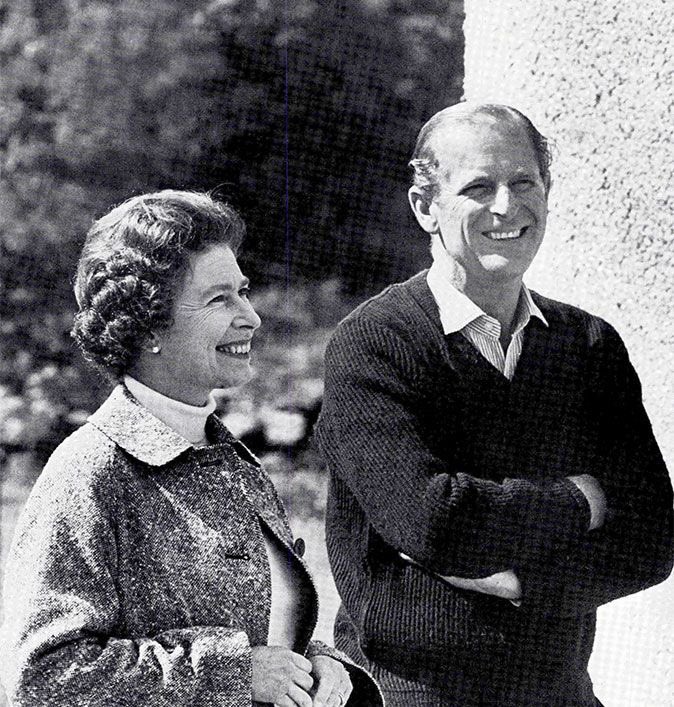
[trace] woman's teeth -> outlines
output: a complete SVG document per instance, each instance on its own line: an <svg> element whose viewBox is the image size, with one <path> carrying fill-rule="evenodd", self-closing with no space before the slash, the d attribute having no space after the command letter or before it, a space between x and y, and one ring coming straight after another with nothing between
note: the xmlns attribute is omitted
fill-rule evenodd
<svg viewBox="0 0 674 707"><path fill-rule="evenodd" d="M241 355L249 353L251 349L251 342L248 342L241 344L221 345L215 348L220 351L226 353L237 354Z"/></svg>

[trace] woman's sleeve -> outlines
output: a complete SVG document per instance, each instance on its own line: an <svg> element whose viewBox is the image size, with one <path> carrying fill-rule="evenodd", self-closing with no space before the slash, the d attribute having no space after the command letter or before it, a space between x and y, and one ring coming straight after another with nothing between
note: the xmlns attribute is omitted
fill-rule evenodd
<svg viewBox="0 0 674 707"><path fill-rule="evenodd" d="M356 664L344 653L320 641L311 641L305 655L309 659L321 655L325 655L341 662L349 674L353 688L351 695L345 707L384 707L384 699L378 685L366 670Z"/></svg>
<svg viewBox="0 0 674 707"><path fill-rule="evenodd" d="M55 483L49 482L53 475L44 473L37 483L17 527L5 574L4 608L6 617L0 637L0 671L9 697L15 707L141 705L149 707L184 705L239 707L251 703L251 653L246 633L236 629L213 626L178 628L132 640L125 637L116 578L116 532L104 494L94 485L78 480L78 470L72 468ZM144 593L138 588L139 602Z"/></svg>

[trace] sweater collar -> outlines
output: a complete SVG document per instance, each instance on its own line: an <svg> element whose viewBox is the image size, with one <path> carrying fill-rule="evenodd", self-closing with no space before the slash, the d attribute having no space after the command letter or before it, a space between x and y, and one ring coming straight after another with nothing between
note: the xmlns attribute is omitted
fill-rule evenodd
<svg viewBox="0 0 674 707"><path fill-rule="evenodd" d="M140 461L153 466L161 466L173 460L195 446L155 416L132 395L126 386L120 384L114 389L109 397L94 414L87 420L128 453ZM258 465L257 459L232 435L215 414L210 414L207 420L206 429L209 438L216 444L231 444L243 458Z"/></svg>

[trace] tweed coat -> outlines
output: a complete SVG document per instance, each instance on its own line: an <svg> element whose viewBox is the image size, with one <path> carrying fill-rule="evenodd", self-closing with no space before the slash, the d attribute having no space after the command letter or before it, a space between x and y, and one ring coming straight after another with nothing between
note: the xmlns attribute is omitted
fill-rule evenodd
<svg viewBox="0 0 674 707"><path fill-rule="evenodd" d="M334 649L310 640L317 619L317 594L272 483L254 456L212 414L206 423L210 446L195 448L140 405L124 386L118 386L98 411L54 452L34 487L18 525L6 569L5 600L6 620L1 632L0 672L13 706L199 706L240 707L251 704L251 646L266 644L271 602L270 572L260 525L264 527L297 570L306 609L294 650L310 657L323 652L344 662L355 686L348 705L384 705L377 687L367 674Z"/></svg>

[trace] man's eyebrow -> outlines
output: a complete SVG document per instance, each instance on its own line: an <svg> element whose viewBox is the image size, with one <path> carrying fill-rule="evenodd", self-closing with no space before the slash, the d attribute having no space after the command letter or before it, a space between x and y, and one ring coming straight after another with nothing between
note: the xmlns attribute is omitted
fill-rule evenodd
<svg viewBox="0 0 674 707"><path fill-rule="evenodd" d="M461 176L461 186L464 187L470 186L477 182L493 182L493 177L486 172L481 170L476 170L473 172L468 172ZM534 174L535 170L525 167L517 167L512 174L512 177L517 178L525 176L529 177Z"/></svg>
<svg viewBox="0 0 674 707"><path fill-rule="evenodd" d="M469 173L461 177L459 184L460 188L464 188L472 186L476 183L485 182L491 182L494 180L483 172L472 172L474 173Z"/></svg>

